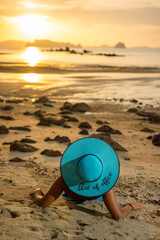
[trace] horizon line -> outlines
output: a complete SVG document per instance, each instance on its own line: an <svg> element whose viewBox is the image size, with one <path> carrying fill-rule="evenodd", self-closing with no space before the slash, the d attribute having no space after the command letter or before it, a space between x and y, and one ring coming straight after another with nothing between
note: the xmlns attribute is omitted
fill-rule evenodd
<svg viewBox="0 0 160 240"><path fill-rule="evenodd" d="M30 41L24 40L17 40L5 39L7 40L0 41L0 45L2 43L8 42L6 41L17 42L21 42L27 45L28 44L33 44L37 41L49 41L54 43L65 44L66 44L67 47L67 44L73 45L73 47L90 48L116 48L115 46L119 43L123 43L125 46L124 48L150 48L155 49L160 48L160 46L153 47L151 46L127 46L126 45L124 41L119 41L118 40L116 44L112 46L104 43L99 45L90 45L85 46L80 43L77 44L75 43L70 42L56 41L49 39L35 39ZM18 47L17 45L17 48L21 48L23 47ZM39 46L37 46L37 47L41 47ZM35 46L36 48L36 44ZM14 48L16 48L15 46Z"/></svg>

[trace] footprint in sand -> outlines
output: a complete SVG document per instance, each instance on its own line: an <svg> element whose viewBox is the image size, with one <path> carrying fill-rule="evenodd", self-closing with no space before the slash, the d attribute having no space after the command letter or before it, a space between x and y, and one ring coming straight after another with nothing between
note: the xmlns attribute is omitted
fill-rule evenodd
<svg viewBox="0 0 160 240"><path fill-rule="evenodd" d="M1 181L0 179L0 183L4 185L11 184L13 181L10 179L2 179Z"/></svg>
<svg viewBox="0 0 160 240"><path fill-rule="evenodd" d="M5 208L5 209L0 210L0 216L2 216L8 218L14 218L18 217L18 214L14 212L10 211L10 210Z"/></svg>

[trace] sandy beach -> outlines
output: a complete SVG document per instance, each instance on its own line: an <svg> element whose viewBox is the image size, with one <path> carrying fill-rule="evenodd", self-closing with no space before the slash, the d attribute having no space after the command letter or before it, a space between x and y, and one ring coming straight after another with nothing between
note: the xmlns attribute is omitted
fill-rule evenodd
<svg viewBox="0 0 160 240"><path fill-rule="evenodd" d="M160 240L160 40L160 1L154 0L91 1L69 0L54 1L48 0L24 0L4 1L0 0L0 240L156 240ZM78 194L82 199L76 199L68 195L73 192ZM88 196L88 200L82 201ZM53 203L46 207L54 199ZM93 198L99 196L98 200Z"/></svg>
<svg viewBox="0 0 160 240"><path fill-rule="evenodd" d="M0 153L0 239L5 240L23 240L43 239L48 240L52 239L87 240L123 239L132 240L156 240L160 239L160 217L156 215L160 201L159 188L160 184L159 169L160 148L153 140L155 135L159 134L159 108L139 104L139 102L133 101L127 104L105 101L92 101L76 109L75 102L70 101L66 104L64 100L56 100L45 92L45 97L39 99L39 95L35 99L29 98L21 98L19 102L14 98L7 98L7 91L4 99L2 96L0 103L0 142L1 142ZM108 212L102 201L88 201L79 205L69 201L62 196L53 204L49 208L43 209L34 204L29 194L34 188L41 187L45 193L61 172L59 168L61 155L70 143L80 138L90 136L98 137L109 143L115 150L118 155L120 162L120 176L114 188L118 200L121 206L131 200L136 201L144 206L142 210L134 210L127 218L117 221L113 219ZM52 150L47 152L48 156L41 154L45 149ZM107 131L105 125L112 128ZM8 86L4 82L4 90ZM83 130L87 135L79 133Z"/></svg>

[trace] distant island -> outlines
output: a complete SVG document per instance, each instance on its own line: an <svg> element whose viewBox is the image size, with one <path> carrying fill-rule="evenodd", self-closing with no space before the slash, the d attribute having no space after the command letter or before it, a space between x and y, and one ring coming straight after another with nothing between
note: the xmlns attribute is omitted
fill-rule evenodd
<svg viewBox="0 0 160 240"><path fill-rule="evenodd" d="M58 42L49 40L45 39L47 40L35 40L34 42L30 42L17 40L8 40L0 42L0 48L17 48L32 47L49 48L49 47L54 48L66 47L67 46L75 48L81 48L81 45L79 44L76 45L68 42Z"/></svg>
<svg viewBox="0 0 160 240"><path fill-rule="evenodd" d="M115 47L116 48L126 48L125 44L121 42L120 42L116 44Z"/></svg>
<svg viewBox="0 0 160 240"><path fill-rule="evenodd" d="M58 47L65 47L69 46L68 47L80 48L83 47L79 44L76 45L68 42L58 42L49 40L45 39L47 40L36 40L33 42L27 42L26 47L28 47L32 46L44 48L47 47L57 48Z"/></svg>
<svg viewBox="0 0 160 240"><path fill-rule="evenodd" d="M18 48L31 47L48 48L67 48L65 47L74 48L83 48L81 44L75 44L68 42L62 42L54 41L47 39L43 39L41 40L36 40L32 42L27 41L15 40L8 40L0 42L0 48ZM126 48L125 43L119 42L114 46L111 46L104 44L100 46L88 46L87 48L122 48Z"/></svg>

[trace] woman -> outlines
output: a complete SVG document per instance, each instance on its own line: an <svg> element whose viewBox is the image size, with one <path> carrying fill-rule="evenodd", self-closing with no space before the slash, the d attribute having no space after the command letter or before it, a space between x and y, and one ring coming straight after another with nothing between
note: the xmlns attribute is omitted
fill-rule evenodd
<svg viewBox="0 0 160 240"><path fill-rule="evenodd" d="M135 202L130 202L126 204L121 209L116 199L113 188L119 176L119 161L117 156L114 150L105 142L101 140L94 138L84 138L77 141L70 145L64 153L61 160L61 175L51 187L48 192L44 195L41 189L36 189L31 195L34 199L35 203L39 206L43 208L47 207L57 199L62 193L64 191L70 196L74 198L89 200L97 199L101 195L105 204L105 205L114 219L117 219L125 217L134 209L142 209L143 207Z"/></svg>

